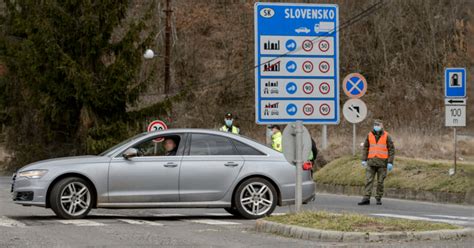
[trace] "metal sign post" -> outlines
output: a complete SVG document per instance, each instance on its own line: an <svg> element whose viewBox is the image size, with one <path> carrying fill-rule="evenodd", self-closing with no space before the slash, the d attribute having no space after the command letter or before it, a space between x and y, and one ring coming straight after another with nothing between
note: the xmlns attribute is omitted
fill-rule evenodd
<svg viewBox="0 0 474 248"><path fill-rule="evenodd" d="M353 125L353 138L352 151L352 155L355 156L356 154L356 147L355 149L356 145L356 126L354 122Z"/></svg>
<svg viewBox="0 0 474 248"><path fill-rule="evenodd" d="M454 169L453 174L455 174L457 170L457 162L456 164L457 160L457 136L456 129L454 126L453 130L454 134Z"/></svg>
<svg viewBox="0 0 474 248"><path fill-rule="evenodd" d="M445 80L444 84L445 88L445 127L453 127L454 141L454 166L449 171L450 176L454 175L457 171L457 132L456 127L466 127L466 107L467 103L466 92L467 85L466 84L467 80L466 79L467 76L465 68L445 68Z"/></svg>
<svg viewBox="0 0 474 248"><path fill-rule="evenodd" d="M296 212L300 212L302 203L302 176L303 156L302 152L303 142L302 136L303 130L303 126L302 121L297 121L295 125L296 139L296 144L295 148L296 158L295 165L296 163L296 177L295 198L295 210Z"/></svg>
<svg viewBox="0 0 474 248"><path fill-rule="evenodd" d="M301 121L297 121L297 122L287 125L283 131L282 140L283 149L283 153L287 161L295 166L295 179L296 177L295 186L295 211L300 211L302 203L302 182L303 164L305 160L309 155L311 151L311 138L309 132L303 125Z"/></svg>

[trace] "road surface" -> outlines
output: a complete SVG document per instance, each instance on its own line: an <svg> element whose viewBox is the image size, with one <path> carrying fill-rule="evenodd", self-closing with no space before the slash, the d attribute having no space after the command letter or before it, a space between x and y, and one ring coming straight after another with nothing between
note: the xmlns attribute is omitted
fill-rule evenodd
<svg viewBox="0 0 474 248"><path fill-rule="evenodd" d="M51 210L35 207L23 207L12 203L9 190L10 184L10 177L0 177L0 247L140 247L299 247L338 247L369 246L362 244L334 243L320 243L283 237L270 234L258 233L254 231L255 220L237 219L220 209L152 209L130 210L93 210L88 218L83 220L63 220L56 218ZM391 199L384 199L383 205L357 206L360 197L320 194L315 201L303 207L308 210L327 210L339 212L356 212L370 215L446 222L465 226L474 227L474 208L470 206L449 205ZM465 247L471 247L473 240L459 240L461 241L386 243L382 244L378 243L369 245L376 247L444 247L448 246ZM290 211L291 207L277 208L276 213L284 213Z"/></svg>

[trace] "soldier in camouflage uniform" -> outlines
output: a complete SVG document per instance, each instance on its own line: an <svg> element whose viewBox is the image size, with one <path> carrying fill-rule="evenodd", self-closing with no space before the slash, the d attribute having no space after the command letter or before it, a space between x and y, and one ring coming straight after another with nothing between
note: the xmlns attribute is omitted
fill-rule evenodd
<svg viewBox="0 0 474 248"><path fill-rule="evenodd" d="M387 170L391 171L393 167L395 148L391 138L383 128L383 124L381 120L375 120L373 130L368 135L364 145L362 161L362 166L366 167L366 181L364 190L365 192L362 201L357 204L360 205L369 205L375 176L377 174L377 187L375 197L377 206L382 204L381 199L384 192L384 180L387 174Z"/></svg>

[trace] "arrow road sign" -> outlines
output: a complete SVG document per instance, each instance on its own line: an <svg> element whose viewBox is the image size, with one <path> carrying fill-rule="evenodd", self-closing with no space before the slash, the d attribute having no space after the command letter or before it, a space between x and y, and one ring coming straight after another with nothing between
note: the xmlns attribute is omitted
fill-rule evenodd
<svg viewBox="0 0 474 248"><path fill-rule="evenodd" d="M351 123L358 123L365 119L367 115L367 107L365 103L362 100L358 99L348 99L350 100L346 101L343 107L343 114L346 120Z"/></svg>
<svg viewBox="0 0 474 248"><path fill-rule="evenodd" d="M466 98L445 98L445 105L466 105Z"/></svg>

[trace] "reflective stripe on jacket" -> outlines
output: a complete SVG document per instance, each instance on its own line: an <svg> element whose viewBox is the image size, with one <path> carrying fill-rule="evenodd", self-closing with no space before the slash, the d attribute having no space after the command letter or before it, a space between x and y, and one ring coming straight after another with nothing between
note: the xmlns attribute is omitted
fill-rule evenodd
<svg viewBox="0 0 474 248"><path fill-rule="evenodd" d="M375 158L375 157L383 159L388 159L389 155L388 153L387 142L388 133L385 130L377 142L375 136L371 131L368 135L369 147L368 154L368 158Z"/></svg>
<svg viewBox="0 0 474 248"><path fill-rule="evenodd" d="M239 134L240 133L240 129L234 126L232 126L232 130L231 132L235 134ZM223 126L219 129L220 131L229 132L229 128L225 125Z"/></svg>
<svg viewBox="0 0 474 248"><path fill-rule="evenodd" d="M280 131L272 135L272 148L277 151L282 152L282 134Z"/></svg>

